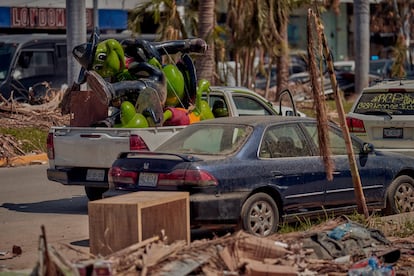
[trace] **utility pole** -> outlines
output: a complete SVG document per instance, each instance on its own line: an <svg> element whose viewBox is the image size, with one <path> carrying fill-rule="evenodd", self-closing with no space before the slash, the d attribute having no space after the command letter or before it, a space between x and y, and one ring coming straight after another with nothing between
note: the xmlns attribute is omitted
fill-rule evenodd
<svg viewBox="0 0 414 276"><path fill-rule="evenodd" d="M67 61L68 85L70 86L77 81L81 66L73 57L72 52L73 48L78 45L86 42L86 37L87 33L86 28L86 9L85 0L66 0L66 7L67 33Z"/></svg>
<svg viewBox="0 0 414 276"><path fill-rule="evenodd" d="M369 83L369 73L370 39L369 23L370 21L370 5L369 0L354 0L354 41L355 63L355 93L360 94L363 88L368 87Z"/></svg>

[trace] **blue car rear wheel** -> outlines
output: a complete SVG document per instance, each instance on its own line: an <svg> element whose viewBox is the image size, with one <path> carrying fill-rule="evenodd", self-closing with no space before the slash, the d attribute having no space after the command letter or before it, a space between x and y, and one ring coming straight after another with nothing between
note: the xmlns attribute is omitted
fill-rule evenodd
<svg viewBox="0 0 414 276"><path fill-rule="evenodd" d="M276 232L279 222L279 211L277 206L275 202L272 197L265 193L256 193L251 196L247 199L243 205L241 213L242 226L245 231L254 235L263 237L268 236Z"/></svg>

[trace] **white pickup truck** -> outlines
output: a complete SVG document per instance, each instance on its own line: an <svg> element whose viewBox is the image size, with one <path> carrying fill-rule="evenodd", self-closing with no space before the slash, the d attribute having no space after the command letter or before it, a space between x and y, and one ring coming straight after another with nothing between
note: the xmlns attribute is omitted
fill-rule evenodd
<svg viewBox="0 0 414 276"><path fill-rule="evenodd" d="M51 128L48 135L47 144L49 163L47 174L49 180L58 182L64 185L78 185L85 186L85 192L90 201L102 198L102 194L108 189L107 172L120 152L139 150L142 149L153 150L170 137L186 126L172 126L144 128L116 128L94 127L74 127L62 126ZM272 107L272 103L256 93L248 89L239 87L218 87L212 86L208 95L203 96L208 103L216 117L221 116L231 116L229 117L256 115L296 115L295 106L281 109L284 114L280 114Z"/></svg>

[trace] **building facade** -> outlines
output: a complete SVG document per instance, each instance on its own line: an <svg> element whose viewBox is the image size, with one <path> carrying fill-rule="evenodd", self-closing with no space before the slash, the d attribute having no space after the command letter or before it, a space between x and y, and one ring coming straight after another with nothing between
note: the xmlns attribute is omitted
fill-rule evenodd
<svg viewBox="0 0 414 276"><path fill-rule="evenodd" d="M7 34L44 32L53 33L65 33L67 28L66 9L66 0L40 0L36 1L16 0L12 1L8 0L2 0L0 3L0 33ZM97 22L101 30L108 33L113 32L119 32L128 29L128 12L144 1L136 0L108 1L99 0L86 0L86 20L88 31L93 28L96 16L98 17Z"/></svg>

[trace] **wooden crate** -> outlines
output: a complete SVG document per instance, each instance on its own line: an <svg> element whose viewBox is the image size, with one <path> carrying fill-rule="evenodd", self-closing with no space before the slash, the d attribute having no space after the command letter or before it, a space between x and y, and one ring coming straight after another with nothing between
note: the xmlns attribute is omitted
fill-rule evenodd
<svg viewBox="0 0 414 276"><path fill-rule="evenodd" d="M161 236L161 230L165 230L168 243L178 240L185 240L189 245L190 239L189 194L186 192L148 192L142 191L114 197L88 202L89 226L89 239L90 251L92 254L105 256L107 255L154 236Z"/></svg>

